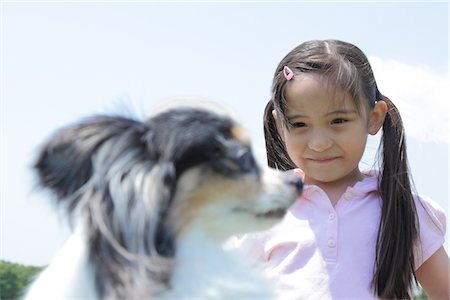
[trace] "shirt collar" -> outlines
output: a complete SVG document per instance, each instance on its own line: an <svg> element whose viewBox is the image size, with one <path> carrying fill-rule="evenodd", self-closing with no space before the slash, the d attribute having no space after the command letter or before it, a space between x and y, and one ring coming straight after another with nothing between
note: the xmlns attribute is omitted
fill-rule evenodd
<svg viewBox="0 0 450 300"><path fill-rule="evenodd" d="M364 179L357 182L354 186L348 187L346 192L350 192L361 197L373 192L378 191L378 176L379 172L375 170L370 170L366 171L363 171ZM315 185L304 185L303 191L303 195L307 197L321 189Z"/></svg>

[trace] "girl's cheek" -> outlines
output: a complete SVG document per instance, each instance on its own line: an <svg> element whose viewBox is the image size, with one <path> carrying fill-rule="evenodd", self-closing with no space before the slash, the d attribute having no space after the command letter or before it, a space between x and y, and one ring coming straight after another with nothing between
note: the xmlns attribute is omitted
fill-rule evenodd
<svg viewBox="0 0 450 300"><path fill-rule="evenodd" d="M305 143L305 139L306 140L304 135L296 134L289 134L291 135L287 135L285 139L286 142L294 145L299 146Z"/></svg>
<svg viewBox="0 0 450 300"><path fill-rule="evenodd" d="M287 149L289 153L293 151L297 147L297 143L292 139L289 138L285 139L286 150Z"/></svg>

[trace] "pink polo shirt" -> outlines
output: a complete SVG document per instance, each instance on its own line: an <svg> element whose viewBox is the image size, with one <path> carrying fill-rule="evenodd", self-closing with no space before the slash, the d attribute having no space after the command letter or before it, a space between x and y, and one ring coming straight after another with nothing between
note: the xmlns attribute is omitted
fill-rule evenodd
<svg viewBox="0 0 450 300"><path fill-rule="evenodd" d="M334 207L323 190L316 186L305 186L303 195L291 208L281 223L266 232L246 235L234 244L256 259L267 262L269 274L275 278L279 292L279 299L375 299L371 287L371 282L374 271L375 253L375 246L381 211L381 200L377 191L377 178L373 172L362 181L347 189ZM441 208L432 200L422 197L415 197L420 226L420 243L417 247L416 269L444 244L445 226L445 215Z"/></svg>

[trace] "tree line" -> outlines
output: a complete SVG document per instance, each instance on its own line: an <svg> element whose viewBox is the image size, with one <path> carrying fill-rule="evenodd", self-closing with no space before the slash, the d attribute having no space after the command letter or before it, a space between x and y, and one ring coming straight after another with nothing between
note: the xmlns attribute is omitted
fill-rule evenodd
<svg viewBox="0 0 450 300"><path fill-rule="evenodd" d="M2 260L0 260L0 299L5 300L13 300L20 299L24 293L25 289L29 284L44 267L34 266L29 266L10 262ZM417 294L415 295L414 300L424 300L428 299L427 295L423 290L419 290Z"/></svg>
<svg viewBox="0 0 450 300"><path fill-rule="evenodd" d="M5 300L11 300L20 299L24 293L25 289L29 284L44 267L33 266L29 266L10 262L2 260L0 260L0 299Z"/></svg>

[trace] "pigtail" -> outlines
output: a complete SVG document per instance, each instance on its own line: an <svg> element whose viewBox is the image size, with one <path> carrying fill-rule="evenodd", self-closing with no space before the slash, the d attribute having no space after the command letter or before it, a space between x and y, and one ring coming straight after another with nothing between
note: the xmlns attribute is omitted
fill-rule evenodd
<svg viewBox="0 0 450 300"><path fill-rule="evenodd" d="M403 126L399 111L391 101L377 91L378 99L385 101L388 106L388 111L383 126L383 134L380 146L381 166L380 165L379 189L382 200L382 207L381 218L377 237L375 271L373 279L374 292L381 298L390 299L412 299L412 285L415 280L414 244L418 238L418 224L415 204L413 198L407 160L406 146Z"/></svg>
<svg viewBox="0 0 450 300"><path fill-rule="evenodd" d="M265 139L267 156L268 166L279 170L286 171L295 168L295 164L292 162L287 153L284 143L278 133L274 117L273 118L272 112L274 109L274 105L271 99L267 104L264 113L264 135Z"/></svg>

